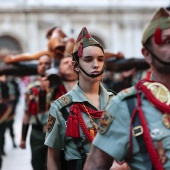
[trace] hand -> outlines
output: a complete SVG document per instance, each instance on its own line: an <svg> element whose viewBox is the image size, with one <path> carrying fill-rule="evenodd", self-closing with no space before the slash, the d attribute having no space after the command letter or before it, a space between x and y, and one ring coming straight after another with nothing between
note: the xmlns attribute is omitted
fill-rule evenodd
<svg viewBox="0 0 170 170"><path fill-rule="evenodd" d="M22 140L21 141L19 147L22 149L26 149L26 142Z"/></svg>
<svg viewBox="0 0 170 170"><path fill-rule="evenodd" d="M120 163L115 160L114 161L111 168L109 169L112 170L129 170L129 168L126 162Z"/></svg>
<svg viewBox="0 0 170 170"><path fill-rule="evenodd" d="M12 55L7 55L4 59L4 61L6 64L10 64L13 60L13 59L16 57Z"/></svg>

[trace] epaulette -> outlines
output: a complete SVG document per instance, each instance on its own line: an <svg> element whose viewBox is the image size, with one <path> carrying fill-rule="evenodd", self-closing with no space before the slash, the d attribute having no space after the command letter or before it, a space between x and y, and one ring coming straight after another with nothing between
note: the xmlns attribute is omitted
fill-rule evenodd
<svg viewBox="0 0 170 170"><path fill-rule="evenodd" d="M40 81L37 81L33 82L27 86L27 89L30 89L36 86L40 86Z"/></svg>
<svg viewBox="0 0 170 170"><path fill-rule="evenodd" d="M108 89L106 90L114 95L116 95L118 93L110 89Z"/></svg>
<svg viewBox="0 0 170 170"><path fill-rule="evenodd" d="M119 98L122 100L126 99L126 98L131 96L136 95L136 90L134 86L131 86L133 87L127 88L118 93Z"/></svg>
<svg viewBox="0 0 170 170"><path fill-rule="evenodd" d="M61 107L62 108L70 104L71 102L72 104L72 99L71 95L67 94L66 94L62 96L57 99L57 100L59 103Z"/></svg>

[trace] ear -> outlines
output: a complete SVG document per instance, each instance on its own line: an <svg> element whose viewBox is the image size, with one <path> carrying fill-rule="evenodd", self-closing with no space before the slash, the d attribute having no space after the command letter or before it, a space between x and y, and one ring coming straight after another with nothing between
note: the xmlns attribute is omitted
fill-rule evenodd
<svg viewBox="0 0 170 170"><path fill-rule="evenodd" d="M144 46L141 51L143 55L145 58L145 59L148 64L151 64L152 60L151 54L149 52Z"/></svg>
<svg viewBox="0 0 170 170"><path fill-rule="evenodd" d="M72 65L73 67L76 72L80 72L78 71L80 70L78 65L77 65L75 61L72 61Z"/></svg>

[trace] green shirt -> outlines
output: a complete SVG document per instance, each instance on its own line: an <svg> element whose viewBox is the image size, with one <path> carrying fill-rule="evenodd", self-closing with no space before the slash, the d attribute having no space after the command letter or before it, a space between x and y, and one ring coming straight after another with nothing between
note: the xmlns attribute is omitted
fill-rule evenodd
<svg viewBox="0 0 170 170"><path fill-rule="evenodd" d="M76 102L82 102L87 106L89 107L97 110L89 100L86 96L84 92L82 91L77 83L72 90L65 95L64 96L67 100L65 101L68 101L68 104L64 105L61 104L60 99L64 97L63 96L53 102L50 108L49 112L49 116L53 118L53 124L54 122L52 129L49 131L47 131L46 136L45 145L60 151L64 148L65 156L66 160L81 159L79 152L78 152L74 143L72 137L66 137L66 124L65 120L62 115L61 110L62 107L65 107L69 113L69 111L70 107ZM105 108L109 100L110 96L113 96L113 94L105 89L101 83L100 86L100 102L101 110L105 110ZM87 140L80 127L79 125L80 135L81 139L82 138L83 147L87 153L89 152L91 143ZM90 121L90 120L86 113L82 113L82 115L87 127L89 128L93 126ZM97 123L100 119L95 119L93 120Z"/></svg>
<svg viewBox="0 0 170 170"><path fill-rule="evenodd" d="M121 92L116 96L110 100L108 107L106 109L106 114L110 115L113 119L107 126L104 133L101 133L100 130L101 127L99 127L99 132L93 141L93 144L117 160L122 161L126 159L129 155L129 149L130 143L129 145L130 133L130 123L131 119L126 100L126 98L133 95L136 102L136 91L134 87L133 87ZM162 113L151 104L142 93L141 97L142 105L142 109L146 118L150 132L151 137L156 149L157 147L157 141L162 141L163 148L165 149L168 160L164 165L165 170L170 170L170 130L166 128L162 121ZM134 136L133 138L133 151L131 159L128 163L132 169L137 170L144 170L146 169L141 155L139 151L139 146Z"/></svg>

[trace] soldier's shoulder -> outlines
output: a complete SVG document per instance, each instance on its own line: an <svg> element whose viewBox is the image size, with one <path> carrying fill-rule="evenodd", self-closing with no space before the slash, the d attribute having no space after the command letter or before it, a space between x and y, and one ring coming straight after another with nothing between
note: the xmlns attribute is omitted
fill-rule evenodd
<svg viewBox="0 0 170 170"><path fill-rule="evenodd" d="M72 103L72 96L68 93L64 95L63 95L53 102L52 104L53 108L55 106L59 107L57 108L60 109L64 107L65 107L71 103Z"/></svg>
<svg viewBox="0 0 170 170"><path fill-rule="evenodd" d="M31 82L27 87L28 90L33 88L37 86L37 87L40 86L40 81L33 81L35 82Z"/></svg>
<svg viewBox="0 0 170 170"><path fill-rule="evenodd" d="M127 88L118 93L117 96L120 100L124 100L129 97L134 96L136 95L136 91L135 86L131 86L133 87Z"/></svg>

